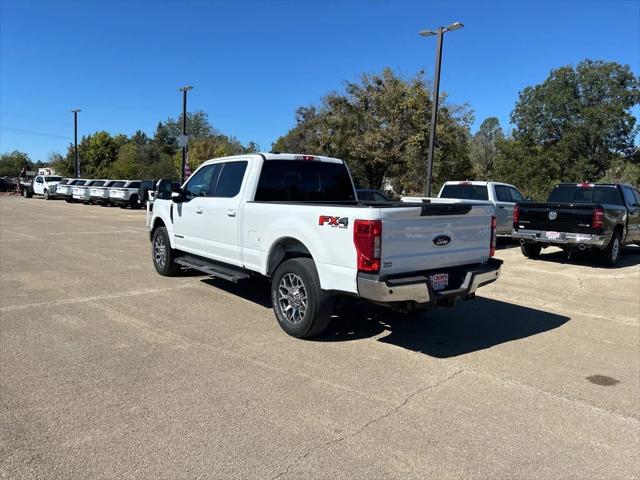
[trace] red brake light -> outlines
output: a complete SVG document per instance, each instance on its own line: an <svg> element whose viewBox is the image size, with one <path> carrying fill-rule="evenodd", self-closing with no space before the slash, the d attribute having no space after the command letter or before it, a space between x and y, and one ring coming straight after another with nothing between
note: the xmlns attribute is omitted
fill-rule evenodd
<svg viewBox="0 0 640 480"><path fill-rule="evenodd" d="M518 228L519 218L519 206L517 203L514 207L513 214L513 228L516 229Z"/></svg>
<svg viewBox="0 0 640 480"><path fill-rule="evenodd" d="M468 181L462 181L457 183L460 185L472 185L472 182Z"/></svg>
<svg viewBox="0 0 640 480"><path fill-rule="evenodd" d="M299 160L310 161L316 160L316 157L311 155L295 155L294 158L295 160Z"/></svg>
<svg viewBox="0 0 640 480"><path fill-rule="evenodd" d="M602 229L604 226L604 211L601 207L596 207L595 209L594 207L592 218L591 227L595 229Z"/></svg>
<svg viewBox="0 0 640 480"><path fill-rule="evenodd" d="M381 242L382 222L379 220L355 220L354 225L354 243L357 255L357 267L359 271L374 273L380 271Z"/></svg>
<svg viewBox="0 0 640 480"><path fill-rule="evenodd" d="M594 187L594 185L593 183L589 183L585 181L577 185L578 187L583 188L589 188Z"/></svg>
<svg viewBox="0 0 640 480"><path fill-rule="evenodd" d="M490 239L491 237L490 244L490 255L488 256L492 257L495 255L497 239L497 226L496 217L492 215L491 220L491 232Z"/></svg>

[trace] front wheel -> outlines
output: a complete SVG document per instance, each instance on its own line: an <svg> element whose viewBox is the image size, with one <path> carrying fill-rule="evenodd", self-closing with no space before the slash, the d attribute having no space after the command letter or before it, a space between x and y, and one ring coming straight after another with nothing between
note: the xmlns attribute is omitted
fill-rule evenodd
<svg viewBox="0 0 640 480"><path fill-rule="evenodd" d="M171 247L167 231L165 227L159 227L154 231L152 239L152 256L155 269L161 276L175 276L180 270L180 266L175 263L175 252Z"/></svg>
<svg viewBox="0 0 640 480"><path fill-rule="evenodd" d="M45 190L44 193L44 199L46 200L50 200L51 197L50 196L48 190Z"/></svg>
<svg viewBox="0 0 640 480"><path fill-rule="evenodd" d="M534 243L522 243L521 246L521 251L524 256L532 259L537 258L540 254L542 246Z"/></svg>
<svg viewBox="0 0 640 480"><path fill-rule="evenodd" d="M298 338L308 338L321 334L327 327L331 318L332 302L331 295L322 290L315 265L311 258L295 258L284 262L276 269L272 278L271 287L271 297L274 311L280 327L291 336Z"/></svg>
<svg viewBox="0 0 640 480"><path fill-rule="evenodd" d="M620 232L616 231L613 234L609 243L602 252L603 257L606 264L610 266L614 266L620 261L622 254L622 249L623 247Z"/></svg>

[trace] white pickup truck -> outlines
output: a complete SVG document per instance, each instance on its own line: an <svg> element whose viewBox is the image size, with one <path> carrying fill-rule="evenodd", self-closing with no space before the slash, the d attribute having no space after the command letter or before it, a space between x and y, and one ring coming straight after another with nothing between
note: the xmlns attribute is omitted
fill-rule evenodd
<svg viewBox="0 0 640 480"><path fill-rule="evenodd" d="M56 197L56 190L61 181L66 180L59 176L38 174L33 180L30 187L28 186L23 187L23 197L29 198L33 195L38 195L43 196L46 201Z"/></svg>
<svg viewBox="0 0 640 480"><path fill-rule="evenodd" d="M500 275L501 261L493 258L495 247L495 222L492 206L461 202L433 204L371 203L358 201L348 168L342 160L317 156L285 154L252 154L210 160L201 165L178 191L172 192L169 180L159 182L149 227L153 262L158 273L167 276L175 274L183 267L199 270L210 275L235 282L257 275L270 278L272 303L279 324L290 335L301 338L319 335L328 325L335 295L352 295L402 311L408 311L438 305L451 305L455 299L474 297L477 288L495 281Z"/></svg>
<svg viewBox="0 0 640 480"><path fill-rule="evenodd" d="M524 201L525 199L521 192L514 186L509 184L490 181L447 181L443 186L439 194L439 198L486 201L490 202L494 206L497 225L497 231L498 235L511 236L513 225L513 211L516 203Z"/></svg>

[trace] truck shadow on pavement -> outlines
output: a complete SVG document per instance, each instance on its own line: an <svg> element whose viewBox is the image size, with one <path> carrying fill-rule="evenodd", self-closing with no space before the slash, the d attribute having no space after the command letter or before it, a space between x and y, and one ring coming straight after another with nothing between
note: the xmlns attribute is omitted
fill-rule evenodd
<svg viewBox="0 0 640 480"><path fill-rule="evenodd" d="M551 262L561 264L566 264L603 269L619 269L627 267L632 267L640 264L640 247L634 246L625 246L623 250L621 259L617 265L613 266L608 265L600 258L596 252L581 251L572 252L571 257L568 259L566 253L560 250L547 251L543 250L538 258L532 261Z"/></svg>
<svg viewBox="0 0 640 480"><path fill-rule="evenodd" d="M344 342L380 336L378 341L428 355L437 358L449 358L489 348L501 344L525 338L560 327L571 319L565 316L496 300L478 297L473 301L459 301L454 308L442 308L424 312L418 315L408 316L363 301L348 299L336 310L327 331L323 334L310 340L318 342ZM235 284L204 277L203 282L267 308L272 308L268 281L256 279L242 284Z"/></svg>

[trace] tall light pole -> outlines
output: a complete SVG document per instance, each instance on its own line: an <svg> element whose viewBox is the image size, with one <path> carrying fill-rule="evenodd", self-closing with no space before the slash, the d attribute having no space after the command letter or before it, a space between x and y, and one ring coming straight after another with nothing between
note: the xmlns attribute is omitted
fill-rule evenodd
<svg viewBox="0 0 640 480"><path fill-rule="evenodd" d="M80 168L78 152L77 139L77 116L81 109L75 109L71 111L74 115L74 162L75 178L80 178Z"/></svg>
<svg viewBox="0 0 640 480"><path fill-rule="evenodd" d="M436 30L428 30L420 31L419 34L425 37L437 35L438 39L437 44L434 79L431 122L430 129L430 135L427 168L427 176L424 193L426 197L431 197L432 181L433 157L435 142L438 105L440 74L442 54L442 46L444 33L462 28L464 25L458 21L446 27L440 27Z"/></svg>
<svg viewBox="0 0 640 480"><path fill-rule="evenodd" d="M178 90L183 92L183 108L182 131L182 140L184 143L182 147L182 152L181 173L180 177L181 183L184 183L185 178L186 162L186 158L188 145L186 137L187 115L187 92L194 88L191 86L184 86Z"/></svg>

